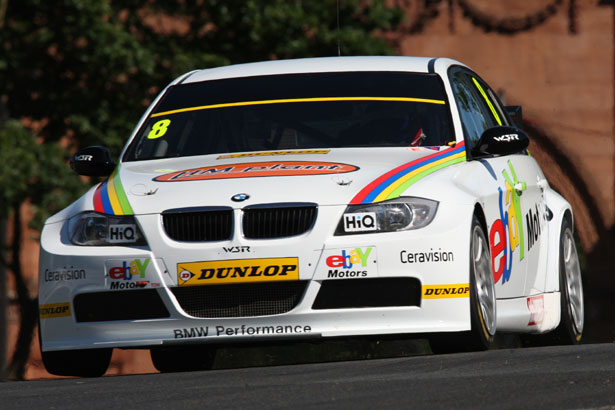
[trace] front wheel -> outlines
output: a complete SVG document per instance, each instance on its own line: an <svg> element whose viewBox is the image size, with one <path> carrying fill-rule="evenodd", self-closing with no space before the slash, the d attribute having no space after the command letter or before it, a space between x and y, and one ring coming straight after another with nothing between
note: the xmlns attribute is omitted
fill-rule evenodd
<svg viewBox="0 0 615 410"><path fill-rule="evenodd" d="M45 367L48 372L55 375L64 376L91 377L101 377L107 370L111 359L112 349L89 349L87 350L57 351L41 352L42 360Z"/></svg>
<svg viewBox="0 0 615 410"><path fill-rule="evenodd" d="M188 346L168 348L154 348L150 351L153 364L156 369L162 373L180 372L191 371L208 370L212 368L216 353L217 348L210 346L203 345L201 346Z"/></svg>
<svg viewBox="0 0 615 410"><path fill-rule="evenodd" d="M471 330L467 332L436 334L430 337L430 345L434 353L449 353L463 351L479 351L489 349L493 343L496 330L496 304L495 289L491 264L490 248L483 227L475 214L472 221L470 251L470 290Z"/></svg>

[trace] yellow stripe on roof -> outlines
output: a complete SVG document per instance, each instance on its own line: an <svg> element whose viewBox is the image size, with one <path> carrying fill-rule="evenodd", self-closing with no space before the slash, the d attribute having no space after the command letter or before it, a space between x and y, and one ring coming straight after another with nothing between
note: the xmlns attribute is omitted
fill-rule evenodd
<svg viewBox="0 0 615 410"><path fill-rule="evenodd" d="M310 102L321 102L344 101L377 101L410 102L419 102L433 104L439 104L444 105L446 101L442 100L402 97L318 97L314 98L279 99L271 100L265 100L249 101L209 105L185 108L156 113L151 115L150 118L193 111L221 108L244 106L287 103Z"/></svg>

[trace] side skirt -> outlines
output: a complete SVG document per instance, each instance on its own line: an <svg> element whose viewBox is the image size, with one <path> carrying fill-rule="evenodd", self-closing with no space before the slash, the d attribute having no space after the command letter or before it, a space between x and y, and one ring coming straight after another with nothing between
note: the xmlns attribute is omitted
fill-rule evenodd
<svg viewBox="0 0 615 410"><path fill-rule="evenodd" d="M528 333L545 333L556 328L560 321L560 292L551 292L538 294L526 297L497 300L497 332Z"/></svg>

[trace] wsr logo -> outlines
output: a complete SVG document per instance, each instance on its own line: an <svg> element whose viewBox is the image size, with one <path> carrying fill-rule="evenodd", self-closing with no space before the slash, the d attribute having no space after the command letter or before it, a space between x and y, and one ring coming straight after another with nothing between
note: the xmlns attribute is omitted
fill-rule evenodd
<svg viewBox="0 0 615 410"><path fill-rule="evenodd" d="M326 258L326 263L328 267L349 269L358 264L363 267L367 266L368 257L372 250L372 248L367 248L364 250L360 248L355 249L350 251L342 250L340 255L332 255Z"/></svg>
<svg viewBox="0 0 615 410"><path fill-rule="evenodd" d="M509 142L515 140L519 140L518 134L505 134L507 135L503 135L500 137L494 137L495 140L499 142L502 141Z"/></svg>

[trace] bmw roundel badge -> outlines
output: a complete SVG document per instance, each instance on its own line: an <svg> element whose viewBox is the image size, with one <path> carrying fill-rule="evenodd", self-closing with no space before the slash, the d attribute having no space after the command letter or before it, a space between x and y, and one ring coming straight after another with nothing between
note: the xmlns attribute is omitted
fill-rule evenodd
<svg viewBox="0 0 615 410"><path fill-rule="evenodd" d="M240 194L236 194L231 197L231 200L235 202L241 202L246 200L249 199L250 196L248 194L244 193L238 193Z"/></svg>

